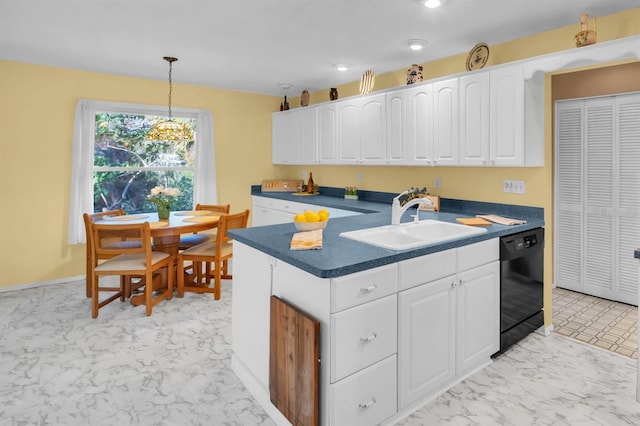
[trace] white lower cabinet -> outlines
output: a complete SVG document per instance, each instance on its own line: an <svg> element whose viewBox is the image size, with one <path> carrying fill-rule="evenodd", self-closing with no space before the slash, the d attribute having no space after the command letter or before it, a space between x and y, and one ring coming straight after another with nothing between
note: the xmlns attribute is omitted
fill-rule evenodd
<svg viewBox="0 0 640 426"><path fill-rule="evenodd" d="M252 196L252 226L262 226L286 223L292 222L294 216L307 210L316 211L320 209L325 209L329 211L331 218L343 217L361 214L361 213L352 211L302 203L283 200L266 197Z"/></svg>
<svg viewBox="0 0 640 426"><path fill-rule="evenodd" d="M499 254L498 239L483 242L413 259L399 263L400 288L410 288L398 293L398 398L400 410L423 398L443 390L448 384L490 361L490 356L499 350ZM458 266L455 274L437 278L439 272L447 273L451 270L451 261L444 264L434 261L433 255L438 260L455 256ZM416 287L415 280L421 269L428 278Z"/></svg>
<svg viewBox="0 0 640 426"><path fill-rule="evenodd" d="M498 239L493 239L335 278L320 278L240 243L234 244L234 262L238 270L234 275L233 319L233 368L247 388L275 419L282 416L269 401L269 297L272 293L321 322L319 392L321 426L367 426L393 422L409 413L423 401L444 391L453 384L490 361L490 356L499 350L499 284Z"/></svg>
<svg viewBox="0 0 640 426"><path fill-rule="evenodd" d="M330 392L330 424L337 426L364 426L375 425L396 414L397 409L396 392L396 356L393 355L332 385Z"/></svg>

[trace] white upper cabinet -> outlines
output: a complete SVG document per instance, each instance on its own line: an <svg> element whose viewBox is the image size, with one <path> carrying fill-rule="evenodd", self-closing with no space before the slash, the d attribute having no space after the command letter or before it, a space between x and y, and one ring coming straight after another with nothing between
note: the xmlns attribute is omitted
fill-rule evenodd
<svg viewBox="0 0 640 426"><path fill-rule="evenodd" d="M297 156L296 147L293 134L295 131L294 127L298 124L293 122L291 114L284 112L272 114L272 164L294 164Z"/></svg>
<svg viewBox="0 0 640 426"><path fill-rule="evenodd" d="M434 97L434 165L443 166L453 166L458 165L459 157L459 97L458 78L454 78L446 80L435 82L433 87Z"/></svg>
<svg viewBox="0 0 640 426"><path fill-rule="evenodd" d="M272 160L273 164L315 164L317 161L317 108L301 108L290 111L274 113L272 117Z"/></svg>
<svg viewBox="0 0 640 426"><path fill-rule="evenodd" d="M386 93L386 125L387 131L386 164L393 165L403 165L407 163L407 154L406 149L408 141L407 134L407 124L408 115L407 105L408 91L404 89Z"/></svg>
<svg viewBox="0 0 640 426"><path fill-rule="evenodd" d="M490 86L491 91L490 114L490 166L525 166L525 114L525 102L524 98L525 92L522 66L511 66L498 68L490 72L491 81Z"/></svg>
<svg viewBox="0 0 640 426"><path fill-rule="evenodd" d="M487 165L489 159L490 115L489 107L490 103L490 78L488 72L477 72L460 77L459 85L460 89L460 165L471 166L482 166Z"/></svg>
<svg viewBox="0 0 640 426"><path fill-rule="evenodd" d="M338 102L337 111L338 118L337 122L338 164L385 164L386 138L385 93Z"/></svg>
<svg viewBox="0 0 640 426"><path fill-rule="evenodd" d="M317 106L317 110L318 134L317 139L318 145L317 149L318 155L318 163L323 164L337 164L337 111L335 103L328 103Z"/></svg>
<svg viewBox="0 0 640 426"><path fill-rule="evenodd" d="M406 124L406 152L405 165L432 165L434 158L434 99L433 84L429 83L409 88L406 92L406 103L407 107Z"/></svg>

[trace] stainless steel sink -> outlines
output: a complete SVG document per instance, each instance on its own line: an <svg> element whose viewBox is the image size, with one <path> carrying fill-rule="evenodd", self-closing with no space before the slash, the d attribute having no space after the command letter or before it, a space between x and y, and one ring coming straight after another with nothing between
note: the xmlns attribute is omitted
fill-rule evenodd
<svg viewBox="0 0 640 426"><path fill-rule="evenodd" d="M353 231L343 232L340 236L361 242L393 250L404 250L471 236L487 232L487 228L469 226L455 223L446 222L435 220L423 220L419 222L403 223L399 225L389 225Z"/></svg>

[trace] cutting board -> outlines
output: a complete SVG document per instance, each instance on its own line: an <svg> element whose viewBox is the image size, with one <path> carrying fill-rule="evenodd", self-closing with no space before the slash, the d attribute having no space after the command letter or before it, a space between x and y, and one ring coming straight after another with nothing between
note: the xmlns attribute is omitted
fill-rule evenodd
<svg viewBox="0 0 640 426"><path fill-rule="evenodd" d="M456 220L460 223L465 224L463 225L478 226L488 226L492 225L492 223L484 219L480 218L457 218Z"/></svg>
<svg viewBox="0 0 640 426"><path fill-rule="evenodd" d="M308 315L276 296L271 296L269 389L271 401L278 409L293 425L304 426L317 426L319 421L319 345L320 323Z"/></svg>

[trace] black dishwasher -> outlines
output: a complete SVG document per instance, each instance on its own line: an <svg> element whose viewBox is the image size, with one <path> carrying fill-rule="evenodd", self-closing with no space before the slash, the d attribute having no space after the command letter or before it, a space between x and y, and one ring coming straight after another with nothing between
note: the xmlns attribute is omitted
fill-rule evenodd
<svg viewBox="0 0 640 426"><path fill-rule="evenodd" d="M500 351L496 355L501 353L536 329L544 325L543 308L544 228L539 228L507 236L500 238L500 265L501 269L500 284Z"/></svg>

